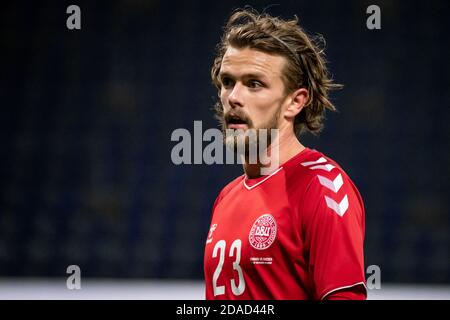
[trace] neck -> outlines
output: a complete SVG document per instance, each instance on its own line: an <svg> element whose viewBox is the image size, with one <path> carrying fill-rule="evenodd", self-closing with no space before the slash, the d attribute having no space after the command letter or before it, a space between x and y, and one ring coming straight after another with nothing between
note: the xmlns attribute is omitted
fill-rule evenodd
<svg viewBox="0 0 450 320"><path fill-rule="evenodd" d="M299 153L306 148L302 145L293 132L290 134L286 134L280 133L279 138L268 147L266 151L267 156L270 160L268 164L267 161L261 161L258 159L257 163L253 164L249 163L248 159L243 159L243 168L246 175L249 179L257 178L263 175L272 173L274 171L279 168L279 165L283 164ZM268 171L264 174L262 174L264 167Z"/></svg>

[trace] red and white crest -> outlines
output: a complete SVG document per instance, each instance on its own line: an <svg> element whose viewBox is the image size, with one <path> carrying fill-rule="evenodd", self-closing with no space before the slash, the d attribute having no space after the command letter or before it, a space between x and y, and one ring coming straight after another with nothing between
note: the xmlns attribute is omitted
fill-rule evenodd
<svg viewBox="0 0 450 320"><path fill-rule="evenodd" d="M252 247L258 250L263 250L269 248L274 241L275 241L277 230L276 222L274 218L271 214L265 214L257 218L252 227L249 234L249 241Z"/></svg>

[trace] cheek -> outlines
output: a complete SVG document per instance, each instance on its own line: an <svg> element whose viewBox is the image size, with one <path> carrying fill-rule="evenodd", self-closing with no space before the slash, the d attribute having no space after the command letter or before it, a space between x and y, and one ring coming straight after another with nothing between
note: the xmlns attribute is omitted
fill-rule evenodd
<svg viewBox="0 0 450 320"><path fill-rule="evenodd" d="M220 98L223 104L224 102L225 104L226 99L227 101L228 95L229 95L227 90L223 89L221 89L220 94Z"/></svg>
<svg viewBox="0 0 450 320"><path fill-rule="evenodd" d="M228 102L227 104L228 99L228 95L226 91L225 90L221 90L220 95L220 101L222 105L222 107L224 110L225 112L228 108Z"/></svg>
<svg viewBox="0 0 450 320"><path fill-rule="evenodd" d="M255 126L266 125L267 125L267 123L271 122L279 110L282 106L281 101L278 100L267 103L267 99L266 102L259 105L260 106L254 109L254 110L252 119L255 125Z"/></svg>

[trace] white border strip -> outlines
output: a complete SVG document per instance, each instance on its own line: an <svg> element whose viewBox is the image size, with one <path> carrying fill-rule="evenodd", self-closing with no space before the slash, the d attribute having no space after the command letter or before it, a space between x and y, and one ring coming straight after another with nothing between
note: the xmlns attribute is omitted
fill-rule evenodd
<svg viewBox="0 0 450 320"><path fill-rule="evenodd" d="M364 282L360 282L350 285L337 288L331 290L326 293L322 296L320 300L322 300L327 296L332 293L339 290L344 289L350 288L359 285L363 285L367 294L367 288Z"/></svg>
<svg viewBox="0 0 450 320"><path fill-rule="evenodd" d="M259 182L252 186L248 186L245 181L246 180L246 176L244 176L243 183L244 181L244 186L249 190L250 190L256 187L267 180L268 179L280 171L284 167L281 167L275 171Z"/></svg>

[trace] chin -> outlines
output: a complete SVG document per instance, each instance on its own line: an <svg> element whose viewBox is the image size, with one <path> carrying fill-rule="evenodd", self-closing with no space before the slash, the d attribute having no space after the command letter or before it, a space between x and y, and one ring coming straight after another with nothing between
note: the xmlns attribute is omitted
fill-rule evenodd
<svg viewBox="0 0 450 320"><path fill-rule="evenodd" d="M238 135L236 136L227 136L224 141L226 147L230 150L236 153L243 153L241 152L248 149L248 142L245 135Z"/></svg>

